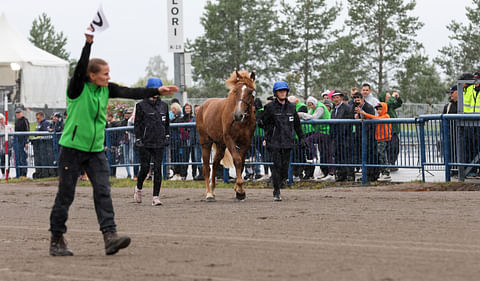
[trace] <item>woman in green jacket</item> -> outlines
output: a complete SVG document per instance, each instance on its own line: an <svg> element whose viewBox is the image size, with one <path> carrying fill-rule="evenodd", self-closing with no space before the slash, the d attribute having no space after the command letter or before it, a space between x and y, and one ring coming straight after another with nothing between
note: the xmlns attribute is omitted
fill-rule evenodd
<svg viewBox="0 0 480 281"><path fill-rule="evenodd" d="M82 169L85 170L93 186L95 211L104 238L106 255L111 255L126 247L130 244L130 238L126 236L117 236L114 218L114 211L110 191L108 163L104 151L104 146L107 106L109 98L122 98L141 99L157 95L165 95L172 94L179 89L174 86L163 86L155 89L149 88L129 88L110 83L109 66L104 60L96 58L89 60L93 36L85 34L86 42L72 78L67 89L67 108L68 118L66 119L64 131L59 142L61 146L58 162L59 186L50 218L51 241L50 246L50 256L70 256L74 254L68 249L63 235L67 229L65 224L68 217L68 210L74 199L76 182Z"/></svg>

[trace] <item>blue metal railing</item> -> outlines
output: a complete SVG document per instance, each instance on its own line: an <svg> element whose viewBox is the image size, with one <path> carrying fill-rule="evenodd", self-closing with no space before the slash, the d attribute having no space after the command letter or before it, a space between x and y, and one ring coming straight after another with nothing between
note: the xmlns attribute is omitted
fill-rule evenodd
<svg viewBox="0 0 480 281"><path fill-rule="evenodd" d="M451 115L423 115L418 118L375 119L357 120L313 120L302 122L307 136L308 148L301 148L297 143L292 151L289 178L292 182L293 175L292 170L301 167L308 169L319 167L325 172L343 167L362 170L362 184L369 180L369 172L385 168L415 168L421 170L423 182L425 179L425 172L432 169L445 169L445 181L450 181L452 172L458 171L459 179L463 180L472 170L480 167L479 155L480 149L480 114L453 114ZM24 168L34 168L44 172L48 171L47 175L55 176L59 149L58 141L62 133L38 132L14 132L9 134L10 148L10 167L15 169ZM190 165L198 171L198 166L202 166L199 142L194 123L170 123L171 132L170 145L164 149L163 177L167 177L168 166L181 171ZM134 146L133 127L106 128L105 149L106 155L111 167L133 167L135 171L139 166L138 153ZM246 167L264 166L267 171L272 164L268 151L264 145L264 136L257 130L245 163ZM393 132L392 139L385 143L381 143L381 135L388 135L388 126L399 128L398 132ZM25 164L18 164L22 148L27 153L27 160ZM377 153L380 146L386 147L385 155ZM24 146L19 144L22 138L28 138L28 144ZM330 127L328 134L322 131L326 126ZM0 141L3 142L4 135L0 133ZM223 177L228 181L228 174ZM46 173L36 175L41 177Z"/></svg>

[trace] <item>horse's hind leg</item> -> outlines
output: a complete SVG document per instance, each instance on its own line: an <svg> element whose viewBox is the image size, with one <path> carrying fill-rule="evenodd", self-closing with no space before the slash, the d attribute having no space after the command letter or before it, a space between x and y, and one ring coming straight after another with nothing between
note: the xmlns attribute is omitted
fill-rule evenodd
<svg viewBox="0 0 480 281"><path fill-rule="evenodd" d="M226 147L221 145L216 145L216 149L213 161L212 170L213 170L212 173L211 190L213 197L215 197L216 177L216 172L220 166L220 161L223 159L225 152ZM208 193L207 195L207 201L208 199Z"/></svg>
<svg viewBox="0 0 480 281"><path fill-rule="evenodd" d="M202 161L203 165L202 170L204 178L204 180L206 188L206 200L209 201L215 201L214 197L210 184L210 155L211 153L212 143L207 143L202 145ZM214 176L213 178L213 182L215 180Z"/></svg>

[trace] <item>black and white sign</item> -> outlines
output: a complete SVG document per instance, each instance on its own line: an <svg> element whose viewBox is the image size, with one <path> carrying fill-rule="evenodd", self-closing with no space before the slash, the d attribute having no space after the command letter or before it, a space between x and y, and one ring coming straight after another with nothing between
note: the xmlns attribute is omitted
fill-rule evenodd
<svg viewBox="0 0 480 281"><path fill-rule="evenodd" d="M89 35L93 35L97 32L101 32L105 30L109 27L109 24L105 15L103 11L103 9L102 5L100 5L93 19L89 25L85 33Z"/></svg>
<svg viewBox="0 0 480 281"><path fill-rule="evenodd" d="M168 30L168 48L169 52L180 53L184 52L183 27L183 0L167 0L167 9L168 17L167 15L168 24L167 22Z"/></svg>

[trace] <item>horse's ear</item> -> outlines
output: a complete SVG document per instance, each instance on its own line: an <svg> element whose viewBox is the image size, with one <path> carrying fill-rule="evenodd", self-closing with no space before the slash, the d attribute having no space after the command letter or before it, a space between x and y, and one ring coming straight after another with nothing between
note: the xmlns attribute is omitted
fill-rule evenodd
<svg viewBox="0 0 480 281"><path fill-rule="evenodd" d="M240 73L239 75L237 68L235 71L236 72L237 82L240 78Z"/></svg>
<svg viewBox="0 0 480 281"><path fill-rule="evenodd" d="M250 79L253 81L255 81L255 74L253 71L250 75Z"/></svg>

